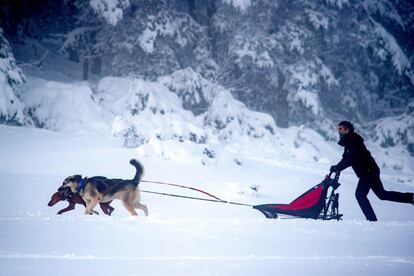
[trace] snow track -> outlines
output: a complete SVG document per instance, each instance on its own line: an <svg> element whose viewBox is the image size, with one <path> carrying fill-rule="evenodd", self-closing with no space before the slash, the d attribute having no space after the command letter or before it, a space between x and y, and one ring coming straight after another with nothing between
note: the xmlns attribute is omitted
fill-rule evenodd
<svg viewBox="0 0 414 276"><path fill-rule="evenodd" d="M321 221L300 219L268 220L259 212L248 207L180 199L148 194L142 194L142 202L148 206L150 215L146 217L139 211L139 217L131 217L119 201L111 203L115 209L112 217L104 216L100 209L100 216L85 216L83 206L62 215L56 215L57 211L67 206L67 203L59 203L52 207L47 206L50 197L66 176L77 173L90 176L96 175L129 178L133 175L133 168L128 162L131 157L138 158L145 166L145 178L192 185L229 200L254 204L287 202L318 182L326 168L314 164L313 170L302 171L298 162L245 159L243 165L209 166L184 161L169 161L139 156L136 150L122 148L114 141L92 136L69 136L42 130L0 126L0 154L9 158L0 160L0 265L0 275L71 275L83 273L98 275L276 275L312 275L331 273L338 275L412 275L414 270L414 206L380 201L371 196L371 200L380 220L374 224L364 220L354 197L355 179L351 173L341 175L340 200L340 211L344 213L344 221ZM383 179L385 185L397 190L413 191L412 181L396 182L397 178L409 180L413 176L386 174ZM193 191L141 183L141 188L199 196ZM250 185L260 185L257 192L250 189Z"/></svg>

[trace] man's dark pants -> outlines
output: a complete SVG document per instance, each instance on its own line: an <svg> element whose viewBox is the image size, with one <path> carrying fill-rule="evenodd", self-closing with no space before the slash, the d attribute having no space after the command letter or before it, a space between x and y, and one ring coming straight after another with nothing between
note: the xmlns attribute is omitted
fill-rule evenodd
<svg viewBox="0 0 414 276"><path fill-rule="evenodd" d="M370 189L374 190L373 191L379 199L404 203L413 203L413 193L405 193L390 191L385 190L378 174L374 174L372 175L368 175L361 177L358 183L355 194L358 202L367 220L372 221L377 221L377 218L373 209L367 197Z"/></svg>

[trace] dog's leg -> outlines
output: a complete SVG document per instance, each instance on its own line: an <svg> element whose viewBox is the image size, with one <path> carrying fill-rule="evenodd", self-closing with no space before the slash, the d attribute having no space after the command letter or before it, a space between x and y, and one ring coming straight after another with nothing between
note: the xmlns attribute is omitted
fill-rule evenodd
<svg viewBox="0 0 414 276"><path fill-rule="evenodd" d="M134 205L127 201L122 200L122 202L125 208L130 212L132 216L137 216L137 214L134 208Z"/></svg>
<svg viewBox="0 0 414 276"><path fill-rule="evenodd" d="M73 202L69 202L69 205L65 208L59 211L57 214L59 214L59 215L65 212L75 209L75 205L77 205Z"/></svg>
<svg viewBox="0 0 414 276"><path fill-rule="evenodd" d="M145 216L148 216L148 209L146 205L140 204L138 201L135 205L135 208L143 210L145 214Z"/></svg>
<svg viewBox="0 0 414 276"><path fill-rule="evenodd" d="M114 208L113 207L108 204L110 203L106 203L105 207L106 205L106 214L109 216L111 216L111 214L114 210Z"/></svg>
<svg viewBox="0 0 414 276"><path fill-rule="evenodd" d="M108 215L111 216L111 215L114 210L114 208L108 204Z"/></svg>
<svg viewBox="0 0 414 276"><path fill-rule="evenodd" d="M87 202L87 206L85 210L85 214L93 214L94 210L93 210L96 205L98 204L99 200L98 198L93 198L93 199Z"/></svg>
<svg viewBox="0 0 414 276"><path fill-rule="evenodd" d="M114 210L114 208L109 204L113 201L108 201L110 202L99 202L100 207L105 214L109 216L111 215L111 214Z"/></svg>
<svg viewBox="0 0 414 276"><path fill-rule="evenodd" d="M101 210L102 208L102 210L106 215L110 215L109 211L108 210L108 204L106 203L100 203L102 202L99 203Z"/></svg>

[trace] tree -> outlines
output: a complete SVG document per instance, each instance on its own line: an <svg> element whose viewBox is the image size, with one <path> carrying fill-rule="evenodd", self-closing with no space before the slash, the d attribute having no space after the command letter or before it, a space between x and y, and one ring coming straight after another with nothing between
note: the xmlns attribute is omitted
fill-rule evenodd
<svg viewBox="0 0 414 276"><path fill-rule="evenodd" d="M17 67L10 45L4 35L2 28L0 28L0 123L3 123L17 125L22 125L29 122L29 120L24 113L24 105L19 99L16 94L16 87L25 81L25 78L21 69Z"/></svg>

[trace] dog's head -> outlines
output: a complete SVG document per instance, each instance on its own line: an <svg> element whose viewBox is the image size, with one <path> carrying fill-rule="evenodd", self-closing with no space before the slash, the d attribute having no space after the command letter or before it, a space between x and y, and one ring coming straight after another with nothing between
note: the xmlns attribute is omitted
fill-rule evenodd
<svg viewBox="0 0 414 276"><path fill-rule="evenodd" d="M53 194L50 201L49 200L48 206L53 206L60 201L62 201L70 199L72 196L73 195L70 188L68 187L60 187L57 192Z"/></svg>
<svg viewBox="0 0 414 276"><path fill-rule="evenodd" d="M48 206L53 206L58 202L64 200L60 192L57 192L53 194L50 201L49 200Z"/></svg>
<svg viewBox="0 0 414 276"><path fill-rule="evenodd" d="M62 184L60 188L58 189L62 189L68 187L73 193L77 192L77 189L79 184L81 180L81 176L79 175L75 175L65 178L65 179Z"/></svg>

